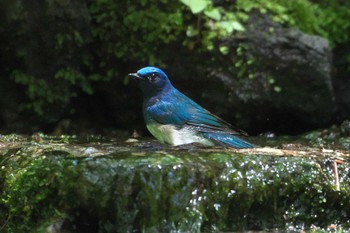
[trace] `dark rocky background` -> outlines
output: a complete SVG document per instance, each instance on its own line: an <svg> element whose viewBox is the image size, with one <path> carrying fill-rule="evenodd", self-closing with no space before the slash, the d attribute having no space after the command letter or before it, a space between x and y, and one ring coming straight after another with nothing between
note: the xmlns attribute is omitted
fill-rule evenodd
<svg viewBox="0 0 350 233"><path fill-rule="evenodd" d="M142 96L135 84L128 80L127 74L147 65L154 65L164 69L176 87L207 109L252 135L268 132L293 135L316 129L339 125L350 117L350 49L349 45L350 23L345 20L350 14L350 6L340 0L329 5L327 0L314 1L302 0L295 6L285 1L250 3L242 3L234 1L214 1L214 6L206 6L209 10L215 7L221 12L221 20L206 16L205 11L194 13L192 8L180 2L163 1L157 4L152 0L135 3L124 1L105 1L101 2L60 0L22 1L1 0L0 5L0 106L0 134L13 132L31 134L38 131L55 134L70 133L82 134L97 133L129 136L133 133L146 134L141 110ZM215 23L227 21L226 12L234 13L236 18L229 23L239 23L244 29L237 28L228 35L222 36Z"/></svg>

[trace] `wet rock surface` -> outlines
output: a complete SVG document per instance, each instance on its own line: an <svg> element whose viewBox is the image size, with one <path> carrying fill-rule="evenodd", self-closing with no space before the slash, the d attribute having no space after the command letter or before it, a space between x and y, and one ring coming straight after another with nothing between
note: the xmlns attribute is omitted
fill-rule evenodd
<svg viewBox="0 0 350 233"><path fill-rule="evenodd" d="M0 140L1 188L0 228L8 232L170 232L198 232L260 230L273 229L297 231L318 227L325 229L332 223L346 229L350 213L349 138L341 138L336 133L326 132L313 132L298 138L252 138L254 143L267 146L240 150L224 148L173 147L163 146L152 140L119 140L96 137L77 138L73 136L51 137L44 135L35 135L29 138L15 135L2 136ZM337 140L330 140L331 133Z"/></svg>

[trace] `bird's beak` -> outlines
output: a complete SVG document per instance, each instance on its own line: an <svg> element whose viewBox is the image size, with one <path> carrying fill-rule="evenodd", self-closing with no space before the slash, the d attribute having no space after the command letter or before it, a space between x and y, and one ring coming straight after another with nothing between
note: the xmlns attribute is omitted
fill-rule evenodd
<svg viewBox="0 0 350 233"><path fill-rule="evenodd" d="M131 73L129 74L128 75L128 76L135 80L138 80L142 78L138 73Z"/></svg>

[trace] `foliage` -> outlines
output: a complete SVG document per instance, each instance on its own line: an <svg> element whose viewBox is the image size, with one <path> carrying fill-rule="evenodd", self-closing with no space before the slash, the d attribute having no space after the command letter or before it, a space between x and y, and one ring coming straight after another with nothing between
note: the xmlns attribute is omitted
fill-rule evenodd
<svg viewBox="0 0 350 233"><path fill-rule="evenodd" d="M284 1L274 0L263 0L259 1L249 0L248 1L242 0L238 0L237 4L238 8L247 12L257 8L262 13L267 13L272 15L273 20L282 24L298 28L306 33L318 35L325 37L334 45L337 43L342 43L348 40L349 35L350 23L348 19L350 16L350 12L349 3L344 5L343 1L321 0L317 2L305 0Z"/></svg>
<svg viewBox="0 0 350 233"><path fill-rule="evenodd" d="M318 1L304 0L258 0L217 1L203 0L183 0L175 1L165 0L119 1L107 0L66 2L68 1L50 1L19 0L0 3L3 13L0 25L5 35L1 52L5 54L9 65L4 68L6 77L11 77L13 82L23 86L27 101L21 104L21 109L28 108L41 115L51 111L53 105L68 106L71 100L82 92L92 94L96 83L109 81L116 78L122 80L125 73L125 64L146 63L153 65L165 65L164 61L167 55L163 48L173 49L182 46L195 53L217 50L224 55L228 53L227 47L215 44L235 32L244 34L244 25L252 11L270 15L273 20L286 26L296 27L307 33L324 36L335 46L349 41L350 20L349 22L350 10L349 4L342 1L322 0Z"/></svg>
<svg viewBox="0 0 350 233"><path fill-rule="evenodd" d="M175 40L182 29L184 17L181 12L181 8L178 2L164 0L162 1L148 0L138 2L130 1L94 1L88 6L92 17L92 23L91 32L93 37L97 40L101 47L100 51L109 58L114 57L126 61L134 61L136 60L149 61L151 64L155 62L156 57L159 53L158 47ZM105 64L101 64L103 69Z"/></svg>

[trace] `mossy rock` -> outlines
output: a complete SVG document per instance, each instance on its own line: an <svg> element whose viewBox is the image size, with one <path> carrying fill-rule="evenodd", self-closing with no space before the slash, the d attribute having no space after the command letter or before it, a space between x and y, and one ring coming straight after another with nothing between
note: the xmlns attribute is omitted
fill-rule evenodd
<svg viewBox="0 0 350 233"><path fill-rule="evenodd" d="M273 229L296 230L307 229L311 226L327 227L331 223L347 226L350 215L350 186L349 169L346 162L349 155L343 151L303 148L303 150L285 150L270 148L262 148L238 150L219 148L175 148L161 147L156 142L134 143L123 143L112 141L100 141L83 143L72 140L64 142L52 140L25 139L20 137L0 142L1 184L0 227L3 232L208 232ZM333 166L335 157L342 158L342 163L337 166L340 183L339 189L335 186Z"/></svg>

